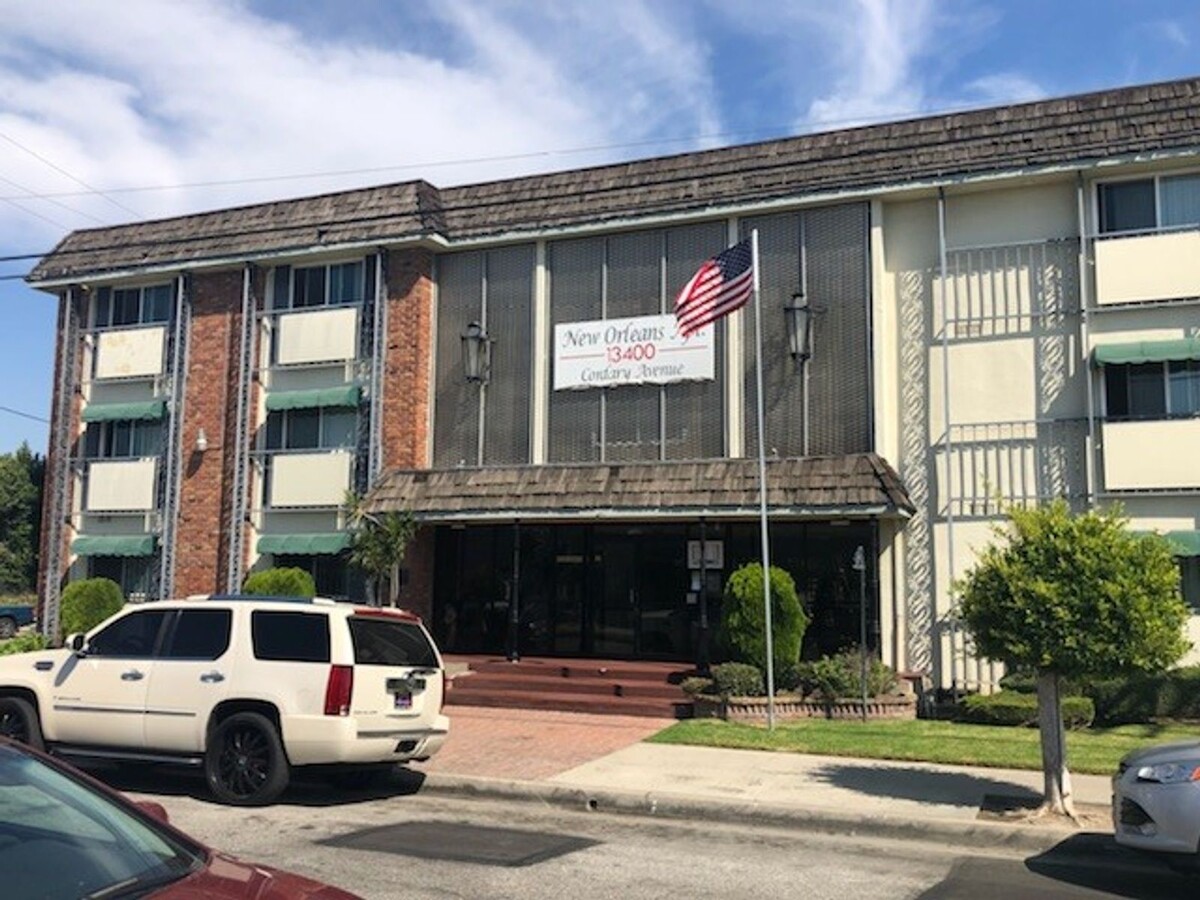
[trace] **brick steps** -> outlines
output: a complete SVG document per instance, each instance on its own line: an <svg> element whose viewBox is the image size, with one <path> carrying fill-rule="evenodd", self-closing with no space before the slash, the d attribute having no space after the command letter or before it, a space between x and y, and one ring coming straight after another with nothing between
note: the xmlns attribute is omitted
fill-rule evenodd
<svg viewBox="0 0 1200 900"><path fill-rule="evenodd" d="M454 677L447 695L447 704L662 717L687 717L691 711L690 701L677 684L687 672L686 665L646 662L532 658L513 663L502 658L474 657L452 661L458 669L468 669Z"/></svg>

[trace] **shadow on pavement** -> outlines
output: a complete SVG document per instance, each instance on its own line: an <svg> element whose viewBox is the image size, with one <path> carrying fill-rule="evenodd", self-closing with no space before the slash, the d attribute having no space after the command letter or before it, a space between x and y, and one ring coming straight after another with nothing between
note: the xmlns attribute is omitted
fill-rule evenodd
<svg viewBox="0 0 1200 900"><path fill-rule="evenodd" d="M1049 850L1026 860L1025 865L1030 872L1056 882L1094 891L1096 896L1135 898L1142 900L1177 900L1200 895L1200 877L1175 873L1165 863L1149 854L1142 854L1117 845L1110 836L1091 833L1082 833L1068 838ZM1077 896L1094 896L1090 892Z"/></svg>
<svg viewBox="0 0 1200 900"><path fill-rule="evenodd" d="M915 767L900 767L892 766L876 768L868 766L830 764L813 770L809 775L815 780L840 788L871 796L906 800L933 805L950 805L968 808L979 808L987 795L1011 798L1015 804L1036 804L1042 796L1018 784L964 773L936 771Z"/></svg>
<svg viewBox="0 0 1200 900"><path fill-rule="evenodd" d="M294 771L288 788L274 805L289 805L319 808L341 806L374 800L413 795L420 790L426 779L425 774L408 768L398 768L395 772L380 782L364 788L336 787L319 772L306 773L303 769ZM202 774L197 769L161 764L115 764L104 762L78 766L92 776L119 791L168 796L184 796L203 801L215 803Z"/></svg>

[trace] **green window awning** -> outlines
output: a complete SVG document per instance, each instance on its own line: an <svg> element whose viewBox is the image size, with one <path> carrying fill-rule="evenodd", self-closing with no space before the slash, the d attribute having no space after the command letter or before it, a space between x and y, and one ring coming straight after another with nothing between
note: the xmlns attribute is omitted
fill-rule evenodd
<svg viewBox="0 0 1200 900"><path fill-rule="evenodd" d="M155 536L150 534L141 535L81 535L75 538L72 544L73 552L81 556L112 556L133 557L150 556L154 553Z"/></svg>
<svg viewBox="0 0 1200 900"><path fill-rule="evenodd" d="M277 391L269 393L266 398L266 407L268 411L274 411L331 407L357 407L360 397L360 386L355 384L326 388L288 391Z"/></svg>
<svg viewBox="0 0 1200 900"><path fill-rule="evenodd" d="M328 533L276 534L260 536L257 543L257 549L259 553L298 555L336 554L348 548L350 544L350 534L345 532Z"/></svg>
<svg viewBox="0 0 1200 900"><path fill-rule="evenodd" d="M1190 530L1169 531L1163 535L1172 545L1173 550L1177 556L1194 557L1200 556L1200 531Z"/></svg>
<svg viewBox="0 0 1200 900"><path fill-rule="evenodd" d="M85 422L126 421L131 420L158 420L164 417L166 404L164 399L150 400L151 401L115 403L98 403L85 405L80 418Z"/></svg>
<svg viewBox="0 0 1200 900"><path fill-rule="evenodd" d="M1099 345L1094 349L1094 360L1096 365L1133 365L1157 362L1191 360L1200 360L1200 338L1187 338L1183 339Z"/></svg>

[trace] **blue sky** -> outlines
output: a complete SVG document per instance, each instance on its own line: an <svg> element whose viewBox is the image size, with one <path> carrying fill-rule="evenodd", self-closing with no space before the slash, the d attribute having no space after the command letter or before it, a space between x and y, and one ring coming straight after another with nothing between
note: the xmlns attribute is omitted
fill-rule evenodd
<svg viewBox="0 0 1200 900"><path fill-rule="evenodd" d="M1200 33L1200 4L1178 0L627 0L306 0L112 0L0 1L0 256L42 253L74 229L420 177L445 185L684 151L876 121L1196 75ZM44 453L53 365L55 301L15 280L2 280L0 295L0 453L26 442ZM30 261L0 262L0 275L22 275Z"/></svg>

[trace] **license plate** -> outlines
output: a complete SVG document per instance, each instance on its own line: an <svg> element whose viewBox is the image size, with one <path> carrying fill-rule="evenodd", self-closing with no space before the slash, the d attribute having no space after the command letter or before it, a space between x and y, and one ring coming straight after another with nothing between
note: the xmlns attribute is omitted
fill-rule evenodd
<svg viewBox="0 0 1200 900"><path fill-rule="evenodd" d="M412 693L406 689L401 691L397 691L394 695L394 708L397 710L407 710L412 708Z"/></svg>

